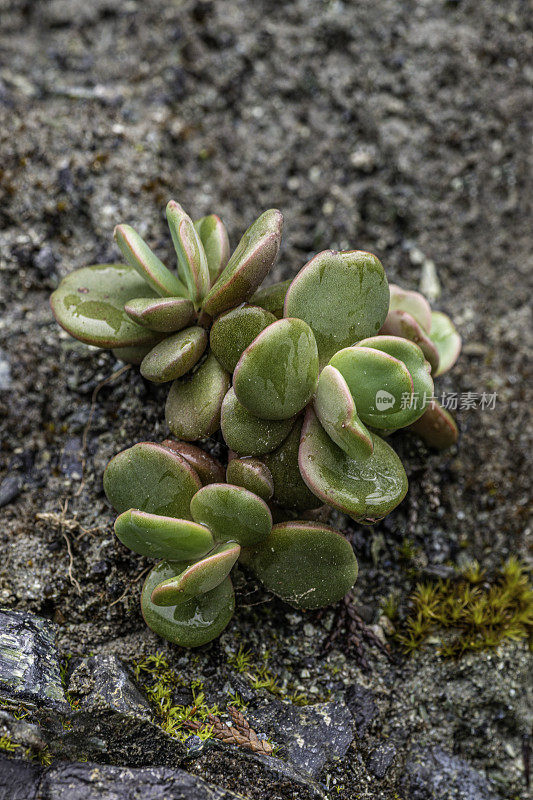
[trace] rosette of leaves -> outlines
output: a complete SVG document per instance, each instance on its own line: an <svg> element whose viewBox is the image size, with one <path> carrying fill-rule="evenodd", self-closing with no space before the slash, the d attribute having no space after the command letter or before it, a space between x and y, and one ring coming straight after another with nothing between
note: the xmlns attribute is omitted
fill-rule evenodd
<svg viewBox="0 0 533 800"><path fill-rule="evenodd" d="M115 524L115 533L122 543L138 554L159 560L147 576L141 595L141 607L145 621L152 630L170 641L186 647L200 646L218 636L232 618L235 602L230 572L239 559L244 560L270 590L298 608L312 609L335 602L348 592L357 577L357 563L350 543L340 534L328 526L306 521L292 521L274 525L269 507L260 495L239 485L218 481L223 471L222 465L202 450L187 443L166 440L163 444L142 442L118 454L107 466L104 476L104 489L109 500L119 514ZM258 474L258 490L265 489Z"/></svg>
<svg viewBox="0 0 533 800"><path fill-rule="evenodd" d="M461 349L461 339L451 319L444 313L432 310L426 298L420 292L405 290L391 283L390 288L390 305L388 314L380 333L403 337L418 344L431 367L432 375L436 377L449 371L457 360ZM423 416L411 427L427 444L438 449L443 449L456 442L458 434L456 425L452 417L434 398L428 405Z"/></svg>
<svg viewBox="0 0 533 800"><path fill-rule="evenodd" d="M230 258L227 230L215 214L193 222L178 203L170 201L166 210L169 227L177 258L177 271L168 269L130 225L118 225L113 235L126 263L90 266L73 272L66 277L51 297L52 310L61 326L77 339L94 346L112 349L121 360L140 365L141 375L155 383L173 382L167 404L167 419L174 434L191 441L211 434L218 428L221 403L230 383L228 364L221 364L209 350L209 329L214 318L246 301L258 287L276 259L281 240L282 216L276 209L267 210L248 228ZM249 336L256 336L258 320L250 318ZM258 308L262 317L268 312Z"/></svg>
<svg viewBox="0 0 533 800"><path fill-rule="evenodd" d="M251 299L263 303L266 312L284 315L266 325L242 352L235 352L231 326L245 313L238 308L216 322L211 333L212 347L218 359L233 370L233 384L222 401L221 430L228 447L241 458L229 465L231 472L267 473L274 503L293 512L308 511L324 504L335 507L359 521L374 522L389 513L403 498L408 488L404 468L394 451L379 434L414 424L423 414L434 389L430 366L418 344L398 336L379 336L389 310L389 291L383 267L374 255L359 251L326 251L315 256L288 285L280 285ZM218 326L218 341L212 341Z"/></svg>
<svg viewBox="0 0 533 800"><path fill-rule="evenodd" d="M403 427L415 431L433 446L444 447L454 443L458 432L450 415L433 400L433 375L450 368L457 356L461 341L449 318L431 310L423 295L393 287L390 293L382 266L374 255L359 251L326 251L315 256L294 279L257 292L251 300L277 319L263 319L264 328L244 349L235 347L235 332L249 311L235 309L217 321L211 333L212 347L218 359L233 371L233 384L222 401L221 432L230 450L239 457L229 469L237 474L267 472L273 502L284 509L300 512L317 508L322 503L335 507L359 521L373 522L387 515L405 496L408 481L397 455L382 437ZM388 336L387 326L400 312L406 319L411 311L412 328L398 327ZM422 331L433 330L433 339Z"/></svg>

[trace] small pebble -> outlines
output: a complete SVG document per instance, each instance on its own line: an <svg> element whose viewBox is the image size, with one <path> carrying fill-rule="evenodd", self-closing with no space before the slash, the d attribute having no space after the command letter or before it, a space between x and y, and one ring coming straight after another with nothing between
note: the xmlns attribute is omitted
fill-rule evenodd
<svg viewBox="0 0 533 800"><path fill-rule="evenodd" d="M9 363L3 352L0 349L0 391L5 391L10 389L12 384L11 372Z"/></svg>
<svg viewBox="0 0 533 800"><path fill-rule="evenodd" d="M0 508L6 505L18 496L22 487L22 479L20 475L7 475L0 484Z"/></svg>

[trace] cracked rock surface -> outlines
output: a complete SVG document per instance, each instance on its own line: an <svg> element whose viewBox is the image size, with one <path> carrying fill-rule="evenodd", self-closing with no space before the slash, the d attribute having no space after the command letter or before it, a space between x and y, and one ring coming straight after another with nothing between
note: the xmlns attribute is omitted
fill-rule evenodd
<svg viewBox="0 0 533 800"><path fill-rule="evenodd" d="M210 785L201 779L181 770L172 770L164 767L139 769L107 766L88 763L60 763L48 769L39 768L25 763L9 761L0 757L0 793L0 797L12 800L96 800L141 797L145 800L159 800L163 796L169 800L239 800L238 796L232 792Z"/></svg>

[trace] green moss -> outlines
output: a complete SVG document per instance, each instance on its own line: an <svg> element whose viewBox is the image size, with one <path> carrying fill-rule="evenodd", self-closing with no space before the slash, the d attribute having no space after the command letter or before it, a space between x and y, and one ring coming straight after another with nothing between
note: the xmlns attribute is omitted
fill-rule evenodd
<svg viewBox="0 0 533 800"><path fill-rule="evenodd" d="M381 611L383 615L393 622L397 619L398 615L399 607L399 598L397 593L392 592L381 602Z"/></svg>
<svg viewBox="0 0 533 800"><path fill-rule="evenodd" d="M241 695L237 692L229 692L230 703L229 704L238 710L242 712L246 712L248 708L248 704L244 701Z"/></svg>
<svg viewBox="0 0 533 800"><path fill-rule="evenodd" d="M5 735L0 738L0 750L8 752L13 752L21 746L16 743L12 742L11 738Z"/></svg>
<svg viewBox="0 0 533 800"><path fill-rule="evenodd" d="M21 703L15 703L11 700L0 697L0 707L6 708L12 715L16 720L21 720L27 717L31 716L32 712L25 705Z"/></svg>
<svg viewBox="0 0 533 800"><path fill-rule="evenodd" d="M41 749L37 755L38 761L44 766L48 766L52 764L54 758L52 754L46 746L42 750Z"/></svg>
<svg viewBox="0 0 533 800"><path fill-rule="evenodd" d="M467 651L478 651L497 647L504 640L528 640L531 649L533 645L533 588L526 567L513 557L506 562L499 573L489 580L477 562L473 562L458 575L456 579L419 584L411 597L411 609L402 631L395 637L406 652L411 652L419 648L430 635L439 639L439 654L444 657L457 657Z"/></svg>
<svg viewBox="0 0 533 800"><path fill-rule="evenodd" d="M405 537L402 542L398 549L398 553L401 560L407 562L414 560L417 555L418 551L413 541L409 538Z"/></svg>
<svg viewBox="0 0 533 800"><path fill-rule="evenodd" d="M228 656L228 664L236 669L240 673L247 673L252 667L252 652L246 649L245 650L241 644L237 653L233 654L233 653Z"/></svg>
<svg viewBox="0 0 533 800"><path fill-rule="evenodd" d="M170 668L163 653L148 655L143 661L134 663L134 674L143 684L147 695L155 707L161 727L168 733L183 742L192 734L185 723L190 722L204 723L195 733L202 741L212 737L212 726L207 723L209 715L217 716L220 712L218 705L208 706L201 681L193 681L190 685L193 696L193 703L187 706L173 703L174 690L179 686L187 686L186 682Z"/></svg>
<svg viewBox="0 0 533 800"><path fill-rule="evenodd" d="M274 675L269 668L267 663L269 654L267 650L263 655L263 663L258 666L259 658L254 655L250 650L246 649L241 645L237 653L228 655L228 664L246 677L254 688L258 690L264 688L274 694L280 694L281 690L278 683L278 679Z"/></svg>
<svg viewBox="0 0 533 800"><path fill-rule="evenodd" d="M269 654L268 650L263 653L261 662L261 657L241 645L237 653L228 655L228 664L245 676L255 690L265 689L272 694L296 705L309 705L324 702L329 698L330 692L325 695L310 695L296 690L296 685L292 682L280 685L278 677L273 673L268 664Z"/></svg>
<svg viewBox="0 0 533 800"><path fill-rule="evenodd" d="M72 654L66 654L60 662L59 666L62 685L64 690L65 698L73 710L79 710L79 706L80 702L79 699L74 699L67 690L68 680L68 670L70 661L72 657ZM93 655L91 652L89 655Z"/></svg>

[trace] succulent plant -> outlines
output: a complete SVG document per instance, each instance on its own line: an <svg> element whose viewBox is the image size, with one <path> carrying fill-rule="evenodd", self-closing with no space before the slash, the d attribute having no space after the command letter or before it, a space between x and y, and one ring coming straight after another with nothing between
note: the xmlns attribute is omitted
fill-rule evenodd
<svg viewBox="0 0 533 800"><path fill-rule="evenodd" d="M426 298L418 292L405 290L390 284L390 305L388 314L380 334L399 336L417 343L431 367L431 374L436 377L450 370L457 360L461 349L461 339L451 319L444 313L432 310ZM456 442L458 433L456 425L450 414L434 398L428 404L424 414L411 427L428 445L443 450Z"/></svg>
<svg viewBox="0 0 533 800"><path fill-rule="evenodd" d="M192 464L201 465L208 481L222 470L221 464L193 445L167 440L163 445L144 441L120 453L108 464L104 476L104 489L109 500L119 514L115 522L115 533L122 543L140 555L161 559L148 575L142 591L141 606L146 623L157 633L174 642L189 647L201 645L219 635L231 618L234 608L234 594L229 574L239 558L252 567L264 584L285 600L301 608L314 608L334 602L344 596L356 580L357 564L350 542L333 529L313 522L286 522L274 525L269 507L261 496L240 485L222 482L207 482L204 486ZM258 484L269 482L259 469ZM137 499L138 507L129 507L133 497Z"/></svg>
<svg viewBox="0 0 533 800"><path fill-rule="evenodd" d="M437 449L451 445L458 435L453 418L435 401L433 379L449 369L458 357L461 341L449 317L432 310L423 295L388 285L383 267L374 255L361 251L323 251L310 260L292 280L259 288L279 253L282 221L278 210L265 211L247 230L230 258L227 234L220 219L213 214L195 222L172 200L167 207L167 217L178 263L177 273L167 269L132 228L120 224L114 234L126 263L83 268L66 277L52 296L52 308L60 324L82 342L113 349L119 358L139 364L142 376L157 383L172 382L166 405L166 421L173 437L161 443L141 442L114 457L104 475L104 490L118 514L114 529L121 542L140 555L161 559L145 581L141 603L146 623L162 636L185 646L197 646L217 636L230 620L235 605L230 573L238 560L254 571L267 588L298 608L316 608L342 598L356 579L357 565L350 543L334 529L310 520L315 510L326 504L361 522L372 523L386 516L405 496L408 484L402 463L384 437L401 428L412 430ZM228 449L227 467L194 443L219 432Z"/></svg>
<svg viewBox="0 0 533 800"><path fill-rule="evenodd" d="M280 245L282 218L277 210L265 211L245 232L233 255L229 259L229 244L225 227L215 214L193 222L177 202L170 201L167 206L167 218L177 258L179 276L164 265L135 230L128 225L118 225L115 229L115 240L126 263L90 266L76 271L64 279L51 298L52 309L58 322L73 336L88 344L111 349L123 360L140 364L141 375L158 383L174 381L190 372L203 356L209 341L208 332L212 318L246 301L259 285L274 262ZM221 381L223 371L220 367L217 377Z"/></svg>

